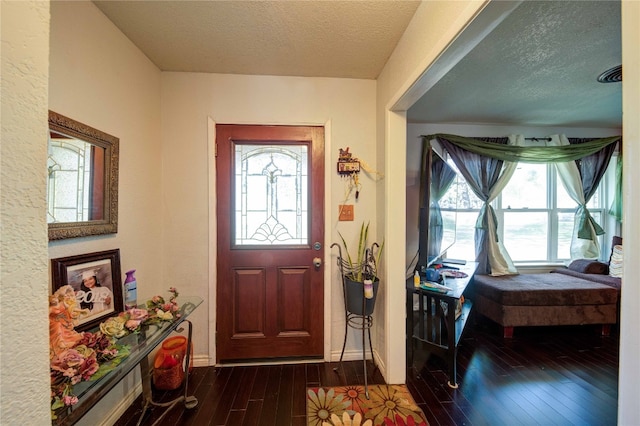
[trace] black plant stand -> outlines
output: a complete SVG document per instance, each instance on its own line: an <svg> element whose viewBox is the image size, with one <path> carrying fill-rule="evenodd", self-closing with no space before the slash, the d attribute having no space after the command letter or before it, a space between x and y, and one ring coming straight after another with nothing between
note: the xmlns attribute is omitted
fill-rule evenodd
<svg viewBox="0 0 640 426"><path fill-rule="evenodd" d="M353 266L343 259L340 245L334 242L331 247L335 246L339 249L338 264L341 273L345 311L345 331L342 349L340 359L340 366L342 366L342 362L347 340L348 328L351 327L361 331L362 339L362 350L364 381L365 395L369 400L367 369L365 338L365 331L368 336L370 353L375 372L376 365L372 347L371 334L371 329L373 321L372 315L377 293L377 281L374 290L374 296L372 300L365 297L365 288L364 283L357 283L362 289L362 293L360 297L362 304L360 308L348 303L349 297L353 297L358 294L348 290L349 280L346 275ZM373 250L367 249L367 258L370 256ZM357 312L350 312L350 304L352 310ZM333 368L336 373L338 368ZM375 242L372 248L378 244ZM357 267L365 267L363 264Z"/></svg>

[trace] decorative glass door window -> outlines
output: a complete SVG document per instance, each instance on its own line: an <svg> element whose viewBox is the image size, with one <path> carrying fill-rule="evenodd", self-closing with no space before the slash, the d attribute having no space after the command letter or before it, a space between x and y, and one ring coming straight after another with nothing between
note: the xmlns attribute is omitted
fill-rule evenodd
<svg viewBox="0 0 640 426"><path fill-rule="evenodd" d="M241 246L308 245L309 231L308 215L309 211L308 174L309 152L307 144L246 144L235 142L234 174L234 239L233 246Z"/></svg>

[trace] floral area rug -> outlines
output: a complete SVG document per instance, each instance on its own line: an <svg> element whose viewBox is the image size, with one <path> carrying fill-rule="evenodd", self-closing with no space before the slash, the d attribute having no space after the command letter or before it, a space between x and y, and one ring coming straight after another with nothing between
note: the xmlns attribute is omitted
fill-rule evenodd
<svg viewBox="0 0 640 426"><path fill-rule="evenodd" d="M307 426L390 426L394 425L403 426L428 426L422 410L418 407L405 385L368 385L369 399L366 398L364 386L354 386L311 388L307 388Z"/></svg>

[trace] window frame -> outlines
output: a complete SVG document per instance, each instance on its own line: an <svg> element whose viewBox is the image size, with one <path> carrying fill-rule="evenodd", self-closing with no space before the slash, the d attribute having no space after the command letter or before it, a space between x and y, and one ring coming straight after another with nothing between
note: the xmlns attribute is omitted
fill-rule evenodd
<svg viewBox="0 0 640 426"><path fill-rule="evenodd" d="M533 212L546 213L547 217L547 258L540 260L529 259L521 260L513 260L514 265L551 264L564 264L572 259L558 256L558 251L559 213L574 215L578 206L572 208L558 207L558 187L563 185L553 163L546 163L547 190L546 195L547 199L546 208L502 208L502 193L491 203L498 220L498 236L508 249L504 232L504 212L512 213L523 212L535 213ZM609 166L598 187L599 198L601 202L600 207L589 207L589 211L594 217L599 215L600 219L599 223L605 231L605 235L608 235L606 219L609 196L608 191L611 168ZM603 259L603 236L598 236L598 243L601 248L600 258ZM613 156L609 165L613 164L614 158Z"/></svg>
<svg viewBox="0 0 640 426"><path fill-rule="evenodd" d="M559 258L558 251L559 214L568 214L574 217L577 208L558 207L558 193L557 189L562 183L553 163L546 163L547 188L546 195L547 199L546 208L502 208L502 193L491 202L498 221L498 238L505 243L504 230L504 213L525 212L531 213L540 212L547 213L547 254L546 259L538 260L513 260L515 266L540 265L551 265L566 264L571 258ZM601 249L599 261L608 261L609 242L610 236L615 229L615 219L608 215L608 211L613 199L615 188L615 165L618 153L616 152L611 158L609 165L598 187L599 197L601 202L599 207L589 207L589 211L595 218L600 217L597 221L605 231L604 235L598 236L598 243ZM456 209L440 208L444 210L455 210L458 216L462 213L475 213L476 218L480 210L475 208L461 208L459 204ZM460 242L456 236L456 244Z"/></svg>

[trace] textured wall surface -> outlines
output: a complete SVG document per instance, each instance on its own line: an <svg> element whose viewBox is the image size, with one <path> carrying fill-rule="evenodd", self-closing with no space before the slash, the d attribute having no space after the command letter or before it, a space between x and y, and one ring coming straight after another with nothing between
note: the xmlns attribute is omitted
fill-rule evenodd
<svg viewBox="0 0 640 426"><path fill-rule="evenodd" d="M0 339L0 425L42 425L50 423L49 403L48 312L47 229L45 212L48 60L49 44L49 3L40 1L20 2L2 2L0 7L2 44L1 70L2 80L1 113L0 188L0 279L1 284L0 315L2 321Z"/></svg>

